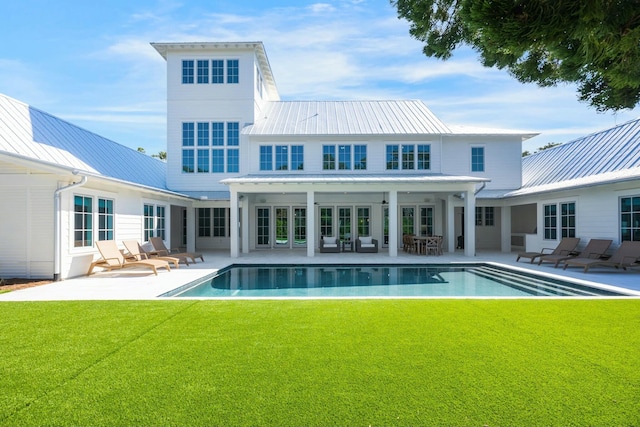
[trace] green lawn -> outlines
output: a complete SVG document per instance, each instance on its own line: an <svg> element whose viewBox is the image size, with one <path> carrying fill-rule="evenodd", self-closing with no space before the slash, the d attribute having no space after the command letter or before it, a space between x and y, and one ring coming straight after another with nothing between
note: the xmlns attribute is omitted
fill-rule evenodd
<svg viewBox="0 0 640 427"><path fill-rule="evenodd" d="M0 425L201 426L220 425L333 426L404 425L509 426L640 426L640 300L444 300L189 301L0 303Z"/></svg>

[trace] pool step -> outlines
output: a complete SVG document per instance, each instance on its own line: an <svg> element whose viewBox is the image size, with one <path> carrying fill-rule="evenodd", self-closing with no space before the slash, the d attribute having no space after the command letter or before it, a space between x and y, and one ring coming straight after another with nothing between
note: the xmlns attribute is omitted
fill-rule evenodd
<svg viewBox="0 0 640 427"><path fill-rule="evenodd" d="M535 277L524 277L520 274L488 266L483 266L478 268L470 269L469 271L480 276L523 291L529 293L542 296L598 296L598 293L585 288L577 288L564 285L551 280Z"/></svg>

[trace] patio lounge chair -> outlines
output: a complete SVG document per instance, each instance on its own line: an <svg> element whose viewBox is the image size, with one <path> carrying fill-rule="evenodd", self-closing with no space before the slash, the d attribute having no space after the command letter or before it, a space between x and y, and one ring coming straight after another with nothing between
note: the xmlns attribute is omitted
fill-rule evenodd
<svg viewBox="0 0 640 427"><path fill-rule="evenodd" d="M599 258L605 254L612 242L612 240L600 239L591 239L582 251L578 252L573 252L562 254L554 254L544 255L539 258L538 265L539 265L543 262L547 262L554 263L554 267L557 268L559 263L569 259L578 257L583 258Z"/></svg>
<svg viewBox="0 0 640 427"><path fill-rule="evenodd" d="M340 252L340 247L337 241L337 237L326 236L322 236L320 240L320 253L336 253Z"/></svg>
<svg viewBox="0 0 640 427"><path fill-rule="evenodd" d="M165 245L163 239L160 237L150 237L150 242L154 248L153 251L149 251L149 254L153 256L170 256L179 258L181 257L185 257L189 259L194 263L196 262L196 258L200 258L204 263L203 255L199 253L183 252L178 252L173 250L169 250Z"/></svg>
<svg viewBox="0 0 640 427"><path fill-rule="evenodd" d="M143 267L151 269L157 276L157 268L165 268L170 272L170 267L167 261L157 259L141 260L127 260L118 248L115 241L111 240L106 240L102 241L97 241L96 245L101 255L101 258L92 262L86 275L92 274L94 268L99 267L104 268L108 271L130 267Z"/></svg>
<svg viewBox="0 0 640 427"><path fill-rule="evenodd" d="M603 266L619 268L626 270L627 267L638 266L638 261L640 258L640 242L634 241L624 241L612 256L608 259L596 258L582 258L582 257L566 260L564 262L564 270L569 266L579 266L584 267L584 272L587 273L590 267L599 266Z"/></svg>
<svg viewBox="0 0 640 427"><path fill-rule="evenodd" d="M535 259L542 256L551 254L556 255L567 255L571 252L575 250L580 240L579 238L574 238L564 237L555 249L549 248L543 248L541 252L527 252L519 253L516 261L519 261L520 258L530 258L530 262L533 263ZM551 252L544 252L549 251Z"/></svg>
<svg viewBox="0 0 640 427"><path fill-rule="evenodd" d="M374 239L370 236L359 236L356 240L356 252L365 253L378 253L378 243L377 239Z"/></svg>
<svg viewBox="0 0 640 427"><path fill-rule="evenodd" d="M131 259L139 261L143 260L150 259L149 255L143 250L138 241L134 240L124 240L123 243L128 253L128 254L124 256L128 259ZM173 264L175 268L179 268L179 263L181 260L181 258L174 257L170 256L157 256L152 259L158 259L166 261L171 264ZM185 260L186 262L186 258L182 258Z"/></svg>

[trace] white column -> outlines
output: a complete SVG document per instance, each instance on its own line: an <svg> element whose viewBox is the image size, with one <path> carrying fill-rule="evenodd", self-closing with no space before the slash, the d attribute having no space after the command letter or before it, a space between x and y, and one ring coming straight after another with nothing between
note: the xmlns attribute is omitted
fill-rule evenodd
<svg viewBox="0 0 640 427"><path fill-rule="evenodd" d="M476 203L475 194L475 189L471 187L465 194L465 256L470 257L475 256L475 235L476 237L475 228L475 211Z"/></svg>
<svg viewBox="0 0 640 427"><path fill-rule="evenodd" d="M500 208L501 222L501 252L511 252L511 206L504 206Z"/></svg>
<svg viewBox="0 0 640 427"><path fill-rule="evenodd" d="M230 257L235 258L239 257L239 247L238 206L238 195L236 190L231 187L230 192Z"/></svg>
<svg viewBox="0 0 640 427"><path fill-rule="evenodd" d="M447 249L449 253L454 253L457 245L455 233L455 216L454 195L447 195L447 205L446 209L447 221L447 231L446 235L447 241Z"/></svg>
<svg viewBox="0 0 640 427"><path fill-rule="evenodd" d="M307 209L306 216L307 214L306 225L307 249L307 257L314 257L315 253L315 195L313 191L307 191Z"/></svg>
<svg viewBox="0 0 640 427"><path fill-rule="evenodd" d="M249 227L249 214L250 206L249 199L248 195L244 195L244 198L242 202L242 211L241 226L240 230L242 231L242 253L249 253L249 234L250 236Z"/></svg>
<svg viewBox="0 0 640 427"><path fill-rule="evenodd" d="M397 257L398 245L398 204L397 191L389 191L389 244L388 242L389 256L392 257Z"/></svg>
<svg viewBox="0 0 640 427"><path fill-rule="evenodd" d="M196 234L196 208L190 207L186 207L187 225L187 251L191 252L195 252L196 250L195 238Z"/></svg>

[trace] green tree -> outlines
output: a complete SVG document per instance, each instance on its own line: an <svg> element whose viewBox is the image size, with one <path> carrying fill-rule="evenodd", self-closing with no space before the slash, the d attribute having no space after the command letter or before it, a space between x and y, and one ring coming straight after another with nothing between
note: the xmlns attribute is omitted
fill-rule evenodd
<svg viewBox="0 0 640 427"><path fill-rule="evenodd" d="M450 58L456 48L466 44L477 51L484 66L505 69L520 82L551 86L561 83L575 83L578 87L579 99L589 103L599 111L614 111L635 107L640 100L640 2L636 0L503 0L390 0L397 8L399 17L407 19L410 24L410 35L425 43L423 51L427 56L445 60Z"/></svg>
<svg viewBox="0 0 640 427"><path fill-rule="evenodd" d="M167 153L165 151L161 151L157 154L154 154L151 156L159 159L163 161L166 161L167 157Z"/></svg>
<svg viewBox="0 0 640 427"><path fill-rule="evenodd" d="M526 150L522 153L522 157L525 157L538 152L541 151L561 145L562 144L554 142L550 142L541 147L538 147L538 149L532 153L527 150Z"/></svg>

